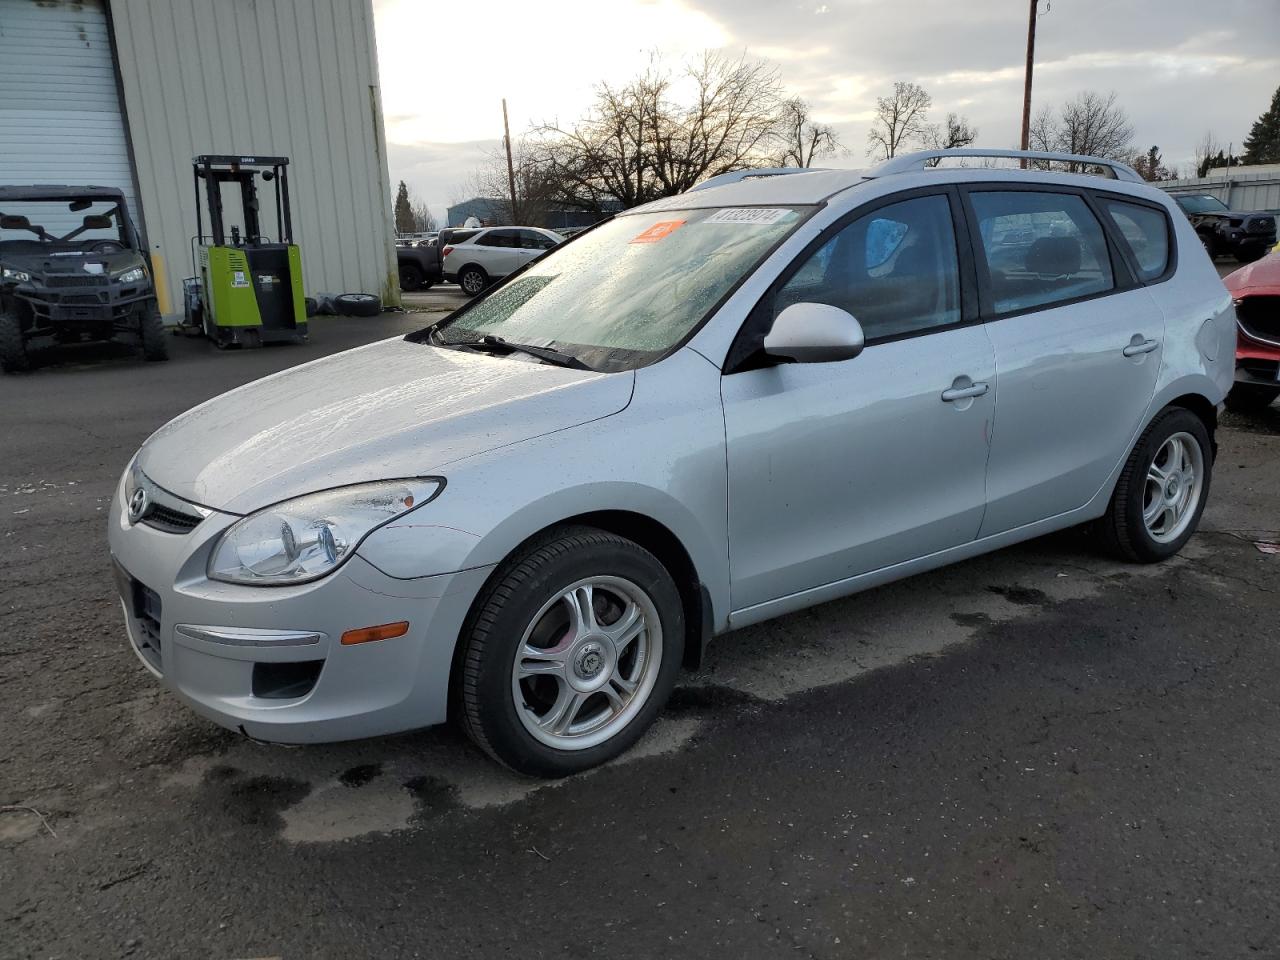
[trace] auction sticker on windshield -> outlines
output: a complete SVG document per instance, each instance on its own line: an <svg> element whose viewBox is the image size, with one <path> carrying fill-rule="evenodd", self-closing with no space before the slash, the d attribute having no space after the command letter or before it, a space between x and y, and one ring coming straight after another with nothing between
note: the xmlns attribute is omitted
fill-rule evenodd
<svg viewBox="0 0 1280 960"><path fill-rule="evenodd" d="M760 224L769 225L776 223L792 211L784 208L726 208L718 211L702 222L709 224L720 223Z"/></svg>
<svg viewBox="0 0 1280 960"><path fill-rule="evenodd" d="M687 221L681 220L658 221L633 238L629 243L654 243L668 236L683 225Z"/></svg>

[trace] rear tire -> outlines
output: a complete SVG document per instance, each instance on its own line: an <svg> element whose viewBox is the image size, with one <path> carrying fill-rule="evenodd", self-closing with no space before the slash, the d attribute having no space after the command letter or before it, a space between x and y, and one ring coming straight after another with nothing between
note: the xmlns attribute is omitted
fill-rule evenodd
<svg viewBox="0 0 1280 960"><path fill-rule="evenodd" d="M475 296L482 292L489 284L489 278L485 271L477 266L468 266L461 271L458 276L458 283L462 290L469 296Z"/></svg>
<svg viewBox="0 0 1280 960"><path fill-rule="evenodd" d="M1177 554L1195 532L1208 497L1212 470L1212 442L1204 422L1188 409L1169 407L1153 420L1135 446L1120 475L1106 514L1096 522L1096 530L1108 551L1122 559L1140 563L1156 563Z"/></svg>
<svg viewBox="0 0 1280 960"><path fill-rule="evenodd" d="M354 294L342 294L334 298L334 307L339 314L347 316L364 317L373 317L381 314L382 306L380 298L369 294L356 293Z"/></svg>
<svg viewBox="0 0 1280 960"><path fill-rule="evenodd" d="M0 370L7 372L20 372L28 370L30 366L19 319L14 313L0 313Z"/></svg>
<svg viewBox="0 0 1280 960"><path fill-rule="evenodd" d="M506 562L480 596L466 626L455 676L459 717L469 737L490 756L516 771L530 776L563 777L604 763L632 747L666 704L682 661L685 626L679 593L671 576L656 557L630 540L588 526L556 530Z"/></svg>
<svg viewBox="0 0 1280 960"><path fill-rule="evenodd" d="M1258 413L1270 406L1280 395L1280 386L1274 387L1259 384L1237 383L1230 390L1225 401L1227 408L1233 412L1242 413Z"/></svg>
<svg viewBox="0 0 1280 960"><path fill-rule="evenodd" d="M401 264L398 269L399 285L402 292L411 292L419 290L423 283L423 273L415 264Z"/></svg>
<svg viewBox="0 0 1280 960"><path fill-rule="evenodd" d="M147 361L163 361L168 359L168 344L165 332L165 327L161 314L154 305L145 310L140 319L140 337L143 356Z"/></svg>

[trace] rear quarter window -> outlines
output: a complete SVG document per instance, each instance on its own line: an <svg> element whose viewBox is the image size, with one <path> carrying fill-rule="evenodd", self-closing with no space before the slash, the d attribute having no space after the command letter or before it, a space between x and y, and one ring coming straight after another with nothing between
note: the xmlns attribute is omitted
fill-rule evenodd
<svg viewBox="0 0 1280 960"><path fill-rule="evenodd" d="M1141 278L1147 281L1154 280L1162 276L1168 268L1171 245L1168 220L1162 212L1152 207L1103 198L1100 202L1133 255Z"/></svg>

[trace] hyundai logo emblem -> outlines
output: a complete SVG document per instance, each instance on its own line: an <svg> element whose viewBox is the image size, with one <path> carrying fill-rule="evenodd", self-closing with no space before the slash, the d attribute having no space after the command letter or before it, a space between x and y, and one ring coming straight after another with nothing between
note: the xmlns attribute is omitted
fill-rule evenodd
<svg viewBox="0 0 1280 960"><path fill-rule="evenodd" d="M131 495L128 506L129 517L131 522L136 522L142 518L148 508L149 502L149 498L146 489L140 487Z"/></svg>

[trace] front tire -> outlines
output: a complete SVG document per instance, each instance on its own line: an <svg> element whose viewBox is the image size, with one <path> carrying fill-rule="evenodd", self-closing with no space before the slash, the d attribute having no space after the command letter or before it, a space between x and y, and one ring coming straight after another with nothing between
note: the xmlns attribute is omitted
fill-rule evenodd
<svg viewBox="0 0 1280 960"><path fill-rule="evenodd" d="M489 283L489 279L484 270L476 266L468 266L461 271L458 277L458 282L463 291L469 296L475 296L482 292Z"/></svg>
<svg viewBox="0 0 1280 960"><path fill-rule="evenodd" d="M655 556L630 540L591 527L564 528L533 544L503 565L480 597L466 628L458 669L458 704L462 725L472 740L493 758L524 775L561 778L609 761L634 744L666 704L682 660L685 626L680 595L671 576Z"/></svg>
<svg viewBox="0 0 1280 960"><path fill-rule="evenodd" d="M140 319L140 337L143 356L146 361L163 361L168 359L168 346L163 319L157 308L151 307L144 311Z"/></svg>
<svg viewBox="0 0 1280 960"><path fill-rule="evenodd" d="M1118 480L1107 513L1098 522L1098 530L1108 550L1123 559L1140 563L1155 563L1177 554L1196 530L1209 493L1212 467L1212 444L1208 430L1200 418L1185 408L1168 408L1155 418L1136 444Z"/></svg>
<svg viewBox="0 0 1280 960"><path fill-rule="evenodd" d="M19 372L28 370L30 365L19 319L14 313L0 313L0 370L7 372Z"/></svg>
<svg viewBox="0 0 1280 960"><path fill-rule="evenodd" d="M1270 406L1280 395L1280 386L1274 387L1260 384L1238 383L1233 385L1225 400L1226 407L1233 412L1242 413L1258 413Z"/></svg>

